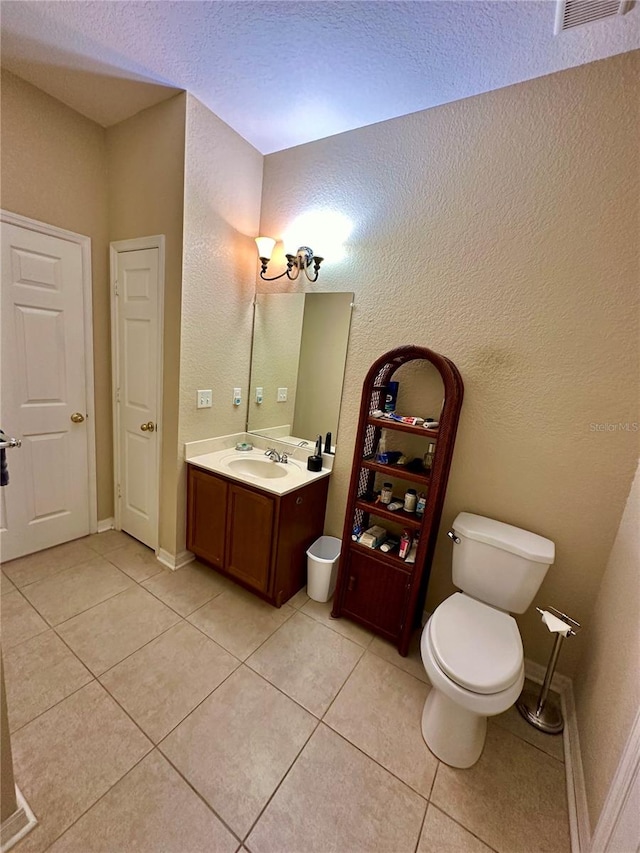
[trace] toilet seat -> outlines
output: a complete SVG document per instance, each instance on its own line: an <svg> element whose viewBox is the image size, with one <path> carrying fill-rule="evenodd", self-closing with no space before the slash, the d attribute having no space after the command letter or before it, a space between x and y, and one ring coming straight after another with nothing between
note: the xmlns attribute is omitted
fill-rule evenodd
<svg viewBox="0 0 640 853"><path fill-rule="evenodd" d="M430 618L428 625L430 645L437 664L450 679L464 689L480 694L494 694L510 688L521 676L523 664L523 649L520 635L515 619L508 614L461 593L455 593L439 606Z"/></svg>

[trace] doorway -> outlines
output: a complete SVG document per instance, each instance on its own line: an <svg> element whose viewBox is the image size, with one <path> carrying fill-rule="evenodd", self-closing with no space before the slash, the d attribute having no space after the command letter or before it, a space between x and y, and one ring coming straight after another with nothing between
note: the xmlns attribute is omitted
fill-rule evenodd
<svg viewBox="0 0 640 853"><path fill-rule="evenodd" d="M161 441L164 275L164 235L111 243L112 343L112 375L113 379L115 527L124 531L158 552L159 482Z"/></svg>
<svg viewBox="0 0 640 853"><path fill-rule="evenodd" d="M0 540L3 562L78 538L97 530L90 238L8 212L1 211L2 308L2 393L0 399L0 428L22 443L5 451L10 483L0 489Z"/></svg>

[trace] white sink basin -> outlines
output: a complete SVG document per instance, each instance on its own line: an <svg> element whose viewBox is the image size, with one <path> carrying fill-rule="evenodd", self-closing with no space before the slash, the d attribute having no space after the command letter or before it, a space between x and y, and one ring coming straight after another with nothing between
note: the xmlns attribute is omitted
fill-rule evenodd
<svg viewBox="0 0 640 853"><path fill-rule="evenodd" d="M276 495L284 495L318 479L329 476L330 471L324 467L320 472L311 472L307 470L306 461L293 460L290 456L287 463L278 463L265 456L263 450L255 448L251 451L237 451L233 449L212 452L188 459L190 464Z"/></svg>
<svg viewBox="0 0 640 853"><path fill-rule="evenodd" d="M230 470L235 473L240 474L244 474L260 478L272 479L286 477L291 469L287 469L287 465L273 462L269 459L251 458L233 458L227 463Z"/></svg>

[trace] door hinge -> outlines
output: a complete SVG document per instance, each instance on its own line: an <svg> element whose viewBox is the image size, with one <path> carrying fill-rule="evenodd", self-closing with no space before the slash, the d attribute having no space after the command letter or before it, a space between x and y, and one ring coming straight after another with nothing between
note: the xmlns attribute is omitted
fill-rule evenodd
<svg viewBox="0 0 640 853"><path fill-rule="evenodd" d="M116 403L120 403L120 389L121 388L117 387L115 393L115 401Z"/></svg>
<svg viewBox="0 0 640 853"><path fill-rule="evenodd" d="M121 488L120 484L118 484L117 487L117 497L120 499L122 497Z"/></svg>
<svg viewBox="0 0 640 853"><path fill-rule="evenodd" d="M119 294L119 289L118 282L117 278L114 282L114 291L116 296L120 295Z"/></svg>

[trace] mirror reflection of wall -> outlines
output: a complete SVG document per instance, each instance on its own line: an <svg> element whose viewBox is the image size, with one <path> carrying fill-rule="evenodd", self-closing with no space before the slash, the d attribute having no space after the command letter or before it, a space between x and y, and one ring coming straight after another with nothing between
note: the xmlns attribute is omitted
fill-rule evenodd
<svg viewBox="0 0 640 853"><path fill-rule="evenodd" d="M332 433L334 446L336 439L354 293L256 294L255 315L247 430L294 443L305 441L313 443L318 434ZM286 389L286 400L278 400L279 389ZM257 391L262 388L262 403L257 403Z"/></svg>

